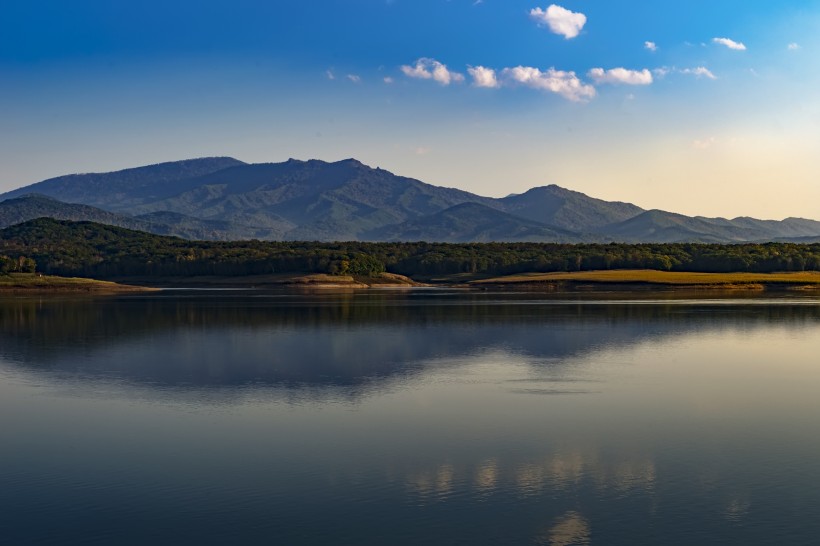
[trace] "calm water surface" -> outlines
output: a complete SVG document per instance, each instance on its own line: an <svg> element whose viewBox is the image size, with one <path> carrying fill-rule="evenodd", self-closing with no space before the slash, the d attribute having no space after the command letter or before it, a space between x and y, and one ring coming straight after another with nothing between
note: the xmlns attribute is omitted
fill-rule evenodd
<svg viewBox="0 0 820 546"><path fill-rule="evenodd" d="M628 300L421 290L302 295L256 292L178 292L100 299L0 299L0 541L4 544L557 544L817 544L820 532L820 298L787 296L771 299Z"/></svg>

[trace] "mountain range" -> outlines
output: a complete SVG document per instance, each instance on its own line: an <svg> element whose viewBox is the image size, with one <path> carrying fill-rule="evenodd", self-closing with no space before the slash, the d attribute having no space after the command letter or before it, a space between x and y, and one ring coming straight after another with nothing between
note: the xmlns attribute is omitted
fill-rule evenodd
<svg viewBox="0 0 820 546"><path fill-rule="evenodd" d="M554 185L537 187L520 194L499 198L484 197L457 189L436 186L365 165L353 158L336 162L288 160L282 163L248 164L229 157L212 157L164 163L107 173L75 174L49 179L0 195L0 228L39 217L91 221L164 235L203 240L321 240L476 242L502 241L543 242L704 242L727 243L773 241L820 242L820 222L795 217L777 221L740 217L735 219L694 217L658 210L646 210L629 203L605 201Z"/></svg>

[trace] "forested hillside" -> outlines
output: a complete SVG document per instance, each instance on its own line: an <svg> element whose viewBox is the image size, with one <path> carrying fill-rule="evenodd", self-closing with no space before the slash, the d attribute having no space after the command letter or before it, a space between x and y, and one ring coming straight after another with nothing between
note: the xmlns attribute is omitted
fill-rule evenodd
<svg viewBox="0 0 820 546"><path fill-rule="evenodd" d="M44 218L0 230L0 254L13 259L23 256L35 259L39 271L51 274L108 278L122 276L153 276L238 275L292 273L371 274L386 271L418 278L459 274L496 275L529 272L629 269L718 272L762 272L820 270L820 244L773 243L729 245L707 244L638 244L470 243L373 243L357 242L335 243L247 241L237 242L196 242L87 222L58 221Z"/></svg>

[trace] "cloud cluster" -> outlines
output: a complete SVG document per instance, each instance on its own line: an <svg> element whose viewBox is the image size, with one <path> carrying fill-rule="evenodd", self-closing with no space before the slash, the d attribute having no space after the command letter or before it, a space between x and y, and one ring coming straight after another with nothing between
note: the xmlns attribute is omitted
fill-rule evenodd
<svg viewBox="0 0 820 546"><path fill-rule="evenodd" d="M558 5L552 4L546 10L536 7L530 11L530 17L540 24L546 24L553 33L561 35L567 39L571 39L578 36L586 23L587 19L584 14L571 11Z"/></svg>
<svg viewBox="0 0 820 546"><path fill-rule="evenodd" d="M731 39L723 37L716 37L712 39L713 43L722 45L728 48L733 50L744 51L748 48L741 42L737 42Z"/></svg>
<svg viewBox="0 0 820 546"><path fill-rule="evenodd" d="M492 88L496 88L500 86L498 79L497 79L495 70L481 66L477 66L475 67L469 67L467 71L473 79L473 85L477 87Z"/></svg>
<svg viewBox="0 0 820 546"><path fill-rule="evenodd" d="M558 94L572 101L585 101L595 97L596 91L592 85L585 84L571 71L562 71L551 68L545 71L532 67L519 66L512 68L506 68L501 72L508 83L524 85L531 88Z"/></svg>
<svg viewBox="0 0 820 546"><path fill-rule="evenodd" d="M403 65L400 68L405 75L412 78L423 79L431 79L443 85L447 86L454 82L460 82L464 81L464 75L457 72L450 71L447 66L434 59L428 58L419 58L413 66Z"/></svg>
<svg viewBox="0 0 820 546"><path fill-rule="evenodd" d="M561 71L551 67L545 71L533 67L519 66L511 68L505 68L499 72L491 68L480 66L470 66L467 70L475 87L486 88L498 88L504 86L515 86L519 85L543 91L551 92L573 101L585 101L593 98L596 94L595 88L591 85L583 83L573 71ZM402 72L408 77L420 79L431 79L447 86L451 81L463 81L464 77L460 74L451 71L443 64L433 59L421 58L412 66L406 65L401 67Z"/></svg>
<svg viewBox="0 0 820 546"><path fill-rule="evenodd" d="M602 68L593 68L588 72L588 76L597 84L615 84L638 85L650 85L653 81L652 73L647 68L639 71L626 69L621 67L612 69L606 70Z"/></svg>
<svg viewBox="0 0 820 546"><path fill-rule="evenodd" d="M593 99L597 93L595 85L651 85L656 77L662 78L671 73L686 75L714 80L718 78L707 67L701 66L689 68L661 67L650 70L646 68L635 70L619 67L608 69L597 67L590 69L586 75L591 83L584 82L572 71L557 70L553 67L543 71L539 68L521 65L497 70L480 65L466 67L474 88L494 88L521 86L557 94L571 101L584 102ZM550 31L570 39L577 37L585 26L588 18L582 13L574 12L552 3L545 9L537 7L530 10L529 16L539 24L548 26ZM447 66L433 58L421 57L411 65L403 65L399 68L409 78L432 80L444 86L465 81L465 75L451 70ZM733 50L744 51L746 46L729 38L715 37L712 42ZM652 41L644 41L643 48L652 52L658 51L658 45ZM795 50L800 47L795 43L788 44L788 49ZM389 77L384 79L385 83L393 83Z"/></svg>

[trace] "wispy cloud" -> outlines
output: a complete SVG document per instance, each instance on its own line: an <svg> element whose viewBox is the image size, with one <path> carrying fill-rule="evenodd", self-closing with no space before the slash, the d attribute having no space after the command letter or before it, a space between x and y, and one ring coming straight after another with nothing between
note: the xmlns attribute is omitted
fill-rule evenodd
<svg viewBox="0 0 820 546"><path fill-rule="evenodd" d="M626 69L621 67L605 70L602 68L594 68L589 71L588 75L592 80L598 84L615 84L638 85L650 85L653 81L652 73L647 68L639 71Z"/></svg>
<svg viewBox="0 0 820 546"><path fill-rule="evenodd" d="M798 43L794 42L788 44L787 49L791 51L795 51L801 49L801 47Z"/></svg>
<svg viewBox="0 0 820 546"><path fill-rule="evenodd" d="M499 82L496 76L495 70L481 66L477 66L475 67L469 67L467 70L473 80L473 85L477 87L491 88L495 88L499 87Z"/></svg>
<svg viewBox="0 0 820 546"><path fill-rule="evenodd" d="M552 4L546 10L536 7L530 11L530 17L540 24L546 24L553 33L562 35L567 39L576 38L583 28L587 20L586 16L582 13L573 12L558 5Z"/></svg>
<svg viewBox="0 0 820 546"><path fill-rule="evenodd" d="M335 80L335 76L332 70L328 69L327 71L326 69L326 77L330 80Z"/></svg>
<svg viewBox="0 0 820 546"><path fill-rule="evenodd" d="M733 50L744 51L748 48L741 42L737 42L731 39L723 37L716 37L712 39L713 43L722 45L728 48Z"/></svg>
<svg viewBox="0 0 820 546"><path fill-rule="evenodd" d="M408 77L420 79L431 79L445 86L453 82L460 82L464 81L464 76L458 72L450 71L447 66L434 59L428 58L421 58L417 60L413 66L407 65L400 66L401 71Z"/></svg>
<svg viewBox="0 0 820 546"><path fill-rule="evenodd" d="M386 84L390 84L394 83L394 79L392 77L388 76L387 76L383 78L383 82Z"/></svg>
<svg viewBox="0 0 820 546"><path fill-rule="evenodd" d="M697 139L692 142L692 147L699 150L704 150L709 148L716 144L717 140L715 136L711 136L705 139Z"/></svg>
<svg viewBox="0 0 820 546"><path fill-rule="evenodd" d="M351 74L347 74L346 76L348 80L352 82L357 84L361 82L361 78L359 75Z"/></svg>
<svg viewBox="0 0 820 546"><path fill-rule="evenodd" d="M644 44L644 48L650 51L654 52L658 50L658 47L656 43L652 41L645 41Z"/></svg>
<svg viewBox="0 0 820 546"><path fill-rule="evenodd" d="M586 101L597 95L593 85L585 84L572 71L561 71L551 68L543 72L537 68L531 67L518 66L513 68L505 68L502 72L503 77L510 83L523 85L535 89L556 93L572 101Z"/></svg>
<svg viewBox="0 0 820 546"><path fill-rule="evenodd" d="M676 70L678 73L686 75L692 75L698 78L704 77L713 80L718 79L710 70L703 66L699 66L699 67L679 69Z"/></svg>

